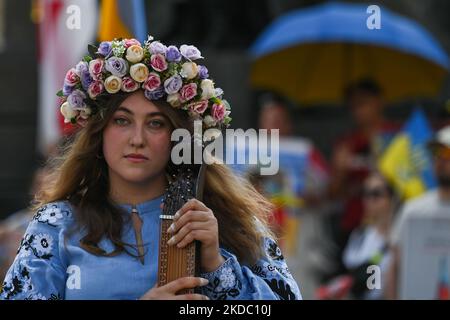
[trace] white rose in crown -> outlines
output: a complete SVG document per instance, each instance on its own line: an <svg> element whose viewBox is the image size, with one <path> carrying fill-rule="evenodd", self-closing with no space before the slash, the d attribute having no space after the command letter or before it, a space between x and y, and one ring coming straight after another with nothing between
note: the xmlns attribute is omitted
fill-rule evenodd
<svg viewBox="0 0 450 320"><path fill-rule="evenodd" d="M179 93L175 93L173 94L169 94L166 101L173 107L179 107L181 106L181 102Z"/></svg>
<svg viewBox="0 0 450 320"><path fill-rule="evenodd" d="M88 119L92 113L92 110L88 107L80 111L80 117L83 119Z"/></svg>
<svg viewBox="0 0 450 320"><path fill-rule="evenodd" d="M141 62L144 57L144 51L142 47L138 45L133 45L129 47L126 52L126 58L129 62L134 63L136 63Z"/></svg>
<svg viewBox="0 0 450 320"><path fill-rule="evenodd" d="M215 97L215 92L214 83L213 81L209 79L205 79L204 81L203 79L200 85L202 92L202 96L200 97L204 100L207 100L211 98Z"/></svg>
<svg viewBox="0 0 450 320"><path fill-rule="evenodd" d="M188 79L189 80L193 79L197 76L198 72L198 67L196 63L192 62L184 62L182 66L182 70L180 71L180 75L184 78Z"/></svg>
<svg viewBox="0 0 450 320"><path fill-rule="evenodd" d="M67 123L71 122L71 119L74 119L78 114L78 112L71 107L67 101L63 103L60 108L60 111L64 118L64 122Z"/></svg>
<svg viewBox="0 0 450 320"><path fill-rule="evenodd" d="M121 88L122 83L122 79L116 76L112 75L105 80L104 85L107 92L112 94L118 92Z"/></svg>
<svg viewBox="0 0 450 320"><path fill-rule="evenodd" d="M203 121L206 127L213 127L215 126L217 122L216 121L212 116L208 115L205 117L204 117Z"/></svg>
<svg viewBox="0 0 450 320"><path fill-rule="evenodd" d="M149 74L149 70L147 66L142 63L138 63L133 65L130 67L130 75L135 81L140 83L144 82L147 78Z"/></svg>

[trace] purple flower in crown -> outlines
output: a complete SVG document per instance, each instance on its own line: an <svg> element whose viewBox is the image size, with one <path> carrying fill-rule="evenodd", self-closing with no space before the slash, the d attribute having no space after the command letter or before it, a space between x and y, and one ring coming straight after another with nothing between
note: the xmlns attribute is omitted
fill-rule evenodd
<svg viewBox="0 0 450 320"><path fill-rule="evenodd" d="M106 67L105 65L106 70L110 72L114 75L118 77L122 77L126 75L128 71L128 63L122 58L114 57L112 57L106 60Z"/></svg>
<svg viewBox="0 0 450 320"><path fill-rule="evenodd" d="M158 41L152 41L149 46L149 50L151 54L161 54L165 55L167 50L167 47Z"/></svg>
<svg viewBox="0 0 450 320"><path fill-rule="evenodd" d="M198 72L200 79L207 79L209 76L208 70L205 66L201 65L198 65Z"/></svg>
<svg viewBox="0 0 450 320"><path fill-rule="evenodd" d="M64 84L63 87L62 91L64 96L68 96L72 93L75 88L74 86L69 86L71 85Z"/></svg>
<svg viewBox="0 0 450 320"><path fill-rule="evenodd" d="M171 46L168 47L166 53L166 57L169 62L180 62L182 57L180 52L176 46L171 45Z"/></svg>
<svg viewBox="0 0 450 320"><path fill-rule="evenodd" d="M89 86L91 85L94 80L91 76L88 70L84 70L86 71L82 71L81 74L80 79L81 77L81 83L84 90L88 90Z"/></svg>
<svg viewBox="0 0 450 320"><path fill-rule="evenodd" d="M98 48L98 49L97 53L105 57L109 57L112 53L112 46L111 42L107 41L103 41L105 42L101 42Z"/></svg>
<svg viewBox="0 0 450 320"><path fill-rule="evenodd" d="M162 86L153 91L145 90L144 93L145 97L150 100L158 100L165 96L166 93L163 87Z"/></svg>
<svg viewBox="0 0 450 320"><path fill-rule="evenodd" d="M223 96L224 92L221 88L215 88L215 97L220 98Z"/></svg>
<svg viewBox="0 0 450 320"><path fill-rule="evenodd" d="M82 91L78 89L76 89L68 96L67 101L72 109L77 110L84 109L86 106L84 100L86 97L85 93Z"/></svg>
<svg viewBox="0 0 450 320"><path fill-rule="evenodd" d="M183 84L183 81L180 75L177 74L169 78L164 81L164 88L166 93L169 94L173 94L178 92L181 88Z"/></svg>
<svg viewBox="0 0 450 320"><path fill-rule="evenodd" d="M181 53L186 59L191 60L195 60L203 58L201 55L201 53L195 46L189 45L183 45L180 47L180 51Z"/></svg>
<svg viewBox="0 0 450 320"><path fill-rule="evenodd" d="M89 71L89 67L88 63L84 61L81 61L76 65L75 70L76 70L75 72L81 77L82 72Z"/></svg>

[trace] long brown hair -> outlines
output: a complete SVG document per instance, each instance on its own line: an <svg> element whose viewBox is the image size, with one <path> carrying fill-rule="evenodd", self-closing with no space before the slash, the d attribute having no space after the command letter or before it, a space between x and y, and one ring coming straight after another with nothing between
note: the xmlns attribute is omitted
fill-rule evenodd
<svg viewBox="0 0 450 320"><path fill-rule="evenodd" d="M134 255L128 248L135 250L135 246L122 242L121 238L126 216L116 203L109 197L109 187L108 166L102 155L103 132L113 114L129 94L115 94L106 101L100 111L91 116L86 126L77 133L72 141L62 149L61 156L53 158L49 164L52 168L40 193L36 195L35 208L54 201L68 200L74 208L78 227L86 229L86 234L80 241L80 246L94 255L111 256L123 252ZM272 210L272 206L262 195L257 192L249 182L237 176L224 164L215 163L208 166L206 172L204 202L214 213L218 221L220 245L234 253L242 262L253 263L263 255L262 244L262 236L273 236L267 226L267 219ZM193 132L192 122L185 111L174 108L164 101L154 101L155 105L168 117L174 128L185 128ZM116 249L112 252L106 252L97 245L103 237L111 241ZM168 162L167 171L172 166L171 161Z"/></svg>

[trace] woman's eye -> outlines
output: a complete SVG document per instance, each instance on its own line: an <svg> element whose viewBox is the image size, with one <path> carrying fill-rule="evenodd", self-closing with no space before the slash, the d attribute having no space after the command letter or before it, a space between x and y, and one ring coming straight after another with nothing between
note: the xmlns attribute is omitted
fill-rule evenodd
<svg viewBox="0 0 450 320"><path fill-rule="evenodd" d="M130 122L127 119L123 118L115 118L114 121L115 124L122 126L127 124Z"/></svg>
<svg viewBox="0 0 450 320"><path fill-rule="evenodd" d="M148 122L149 127L154 128L160 128L164 126L164 122L160 120L152 120Z"/></svg>

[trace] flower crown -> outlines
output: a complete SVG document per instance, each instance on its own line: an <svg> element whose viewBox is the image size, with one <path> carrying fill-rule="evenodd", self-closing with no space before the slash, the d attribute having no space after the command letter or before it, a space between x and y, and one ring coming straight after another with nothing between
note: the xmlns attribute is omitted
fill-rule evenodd
<svg viewBox="0 0 450 320"><path fill-rule="evenodd" d="M222 99L223 90L214 86L214 82L210 79L207 68L194 62L202 57L200 51L193 45L183 45L179 48L172 45L167 47L159 41L154 41L150 35L143 45L135 39L116 39L109 41L101 42L98 48L91 45L87 46L90 54L84 57L75 67L70 69L65 76L63 88L56 94L62 98L60 108L66 123L83 123L93 114L98 111L100 105L98 101L100 97L104 97L121 91L129 93L142 88L147 99L152 100L160 100L164 99L173 107L187 111L194 120L202 120L204 128L218 128L227 127L231 121L230 114L230 106L226 100Z"/></svg>

